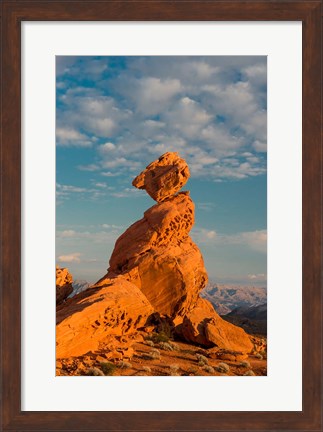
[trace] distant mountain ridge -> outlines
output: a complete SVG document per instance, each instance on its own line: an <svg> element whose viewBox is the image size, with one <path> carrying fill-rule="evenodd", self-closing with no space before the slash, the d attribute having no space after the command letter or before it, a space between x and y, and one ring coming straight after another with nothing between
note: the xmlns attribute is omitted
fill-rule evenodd
<svg viewBox="0 0 323 432"><path fill-rule="evenodd" d="M72 282L73 292L70 294L68 298L70 298L86 290L90 285L87 281L83 280L78 280L78 279Z"/></svg>
<svg viewBox="0 0 323 432"><path fill-rule="evenodd" d="M230 322L235 325L242 327L248 333L254 335L267 335L267 304L263 304L258 306L246 307L239 307L230 312L229 314L222 316L226 321Z"/></svg>
<svg viewBox="0 0 323 432"><path fill-rule="evenodd" d="M210 301L216 310L221 315L226 315L235 309L243 307L248 308L263 305L267 303L267 289L264 287L244 286L238 285L229 285L213 283L212 282L207 285L207 287L202 291L201 296Z"/></svg>

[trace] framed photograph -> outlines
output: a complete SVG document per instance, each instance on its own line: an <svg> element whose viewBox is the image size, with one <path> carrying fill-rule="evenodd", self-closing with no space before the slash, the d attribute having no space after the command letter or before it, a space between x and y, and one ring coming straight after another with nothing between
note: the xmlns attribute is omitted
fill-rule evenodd
<svg viewBox="0 0 323 432"><path fill-rule="evenodd" d="M278 430L320 431L322 427L321 367L322 363L322 189L321 95L322 87L322 1L269 2L103 1L2 1L1 229L2 355L2 430L141 430Z"/></svg>

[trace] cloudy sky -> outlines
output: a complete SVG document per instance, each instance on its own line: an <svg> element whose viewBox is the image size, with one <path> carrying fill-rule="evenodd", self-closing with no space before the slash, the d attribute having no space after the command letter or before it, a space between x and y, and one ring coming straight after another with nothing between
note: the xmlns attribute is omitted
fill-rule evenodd
<svg viewBox="0 0 323 432"><path fill-rule="evenodd" d="M56 60L56 87L57 91L56 132L57 209L56 214L56 258L58 264L69 268L74 278L94 282L104 275L116 239L130 225L142 217L144 211L155 203L147 194L132 187L130 182L146 165L167 151L177 151L189 164L191 177L184 189L189 189L196 206L195 223L191 235L202 251L210 280L217 282L266 286L267 202L266 150L267 120L267 72L266 57L82 57L58 56Z"/></svg>

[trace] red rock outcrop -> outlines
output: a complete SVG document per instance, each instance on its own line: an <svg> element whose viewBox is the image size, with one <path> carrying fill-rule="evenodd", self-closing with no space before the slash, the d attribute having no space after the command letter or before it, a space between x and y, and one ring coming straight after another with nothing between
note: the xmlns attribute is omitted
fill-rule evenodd
<svg viewBox="0 0 323 432"><path fill-rule="evenodd" d="M145 189L146 191L155 201L160 202L172 196L180 190L186 183L190 175L188 166L185 160L179 157L178 153L174 152L168 152L164 154L157 160L148 165L145 170L140 173L132 182L133 186L140 189Z"/></svg>
<svg viewBox="0 0 323 432"><path fill-rule="evenodd" d="M61 358L81 355L91 351L102 350L112 336L126 336L132 334L140 327L144 326L153 309L148 300L138 288L123 278L118 277L92 287L68 300L67 304L57 310L56 318L57 322L56 331L56 357Z"/></svg>
<svg viewBox="0 0 323 432"><path fill-rule="evenodd" d="M249 337L242 328L233 325L222 319L215 311L211 303L204 299L199 298L195 306L184 318L181 328L182 336L188 341L208 347L214 347L241 352L251 352L253 345Z"/></svg>
<svg viewBox="0 0 323 432"><path fill-rule="evenodd" d="M72 293L73 289L72 285L73 279L67 268L61 268L58 266L56 266L56 304L58 305L60 304Z"/></svg>
<svg viewBox="0 0 323 432"><path fill-rule="evenodd" d="M152 207L144 213L144 218L134 224L124 232L117 241L110 260L110 266L106 277L110 278L120 274L140 288L156 311L177 320L185 315L196 302L200 291L207 284L207 275L201 253L188 234L194 223L194 205L187 193L180 193L166 201Z"/></svg>
<svg viewBox="0 0 323 432"><path fill-rule="evenodd" d="M186 162L175 153L166 153L147 167L132 183L137 187L146 190L158 203L146 211L143 218L132 225L119 237L109 262L108 273L94 285L85 291L66 301L57 311L57 357L77 356L109 346L112 337L134 334L140 328L159 318L167 320L171 329L176 326L182 337L188 341L208 347L215 347L242 352L249 352L253 346L245 331L221 319L208 301L198 297L207 282L207 274L201 253L188 234L194 223L194 205L187 191L176 194L190 176Z"/></svg>

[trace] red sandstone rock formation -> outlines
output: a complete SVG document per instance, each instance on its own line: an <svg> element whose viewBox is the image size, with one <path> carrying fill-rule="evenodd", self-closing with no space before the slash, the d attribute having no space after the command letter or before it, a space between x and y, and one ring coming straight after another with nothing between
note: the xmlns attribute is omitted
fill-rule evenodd
<svg viewBox="0 0 323 432"><path fill-rule="evenodd" d="M56 266L56 304L58 305L60 304L72 293L73 289L72 284L73 280L72 277L67 268L61 268L58 266Z"/></svg>
<svg viewBox="0 0 323 432"><path fill-rule="evenodd" d="M200 290L204 288L207 282L207 275L201 253L188 234L194 223L194 205L187 193L180 193L152 207L144 213L144 217L125 231L117 241L110 260L110 266L106 277L110 278L120 274L136 285L142 291L156 311L163 315L167 315L175 320L180 321L185 314L196 303Z"/></svg>
<svg viewBox="0 0 323 432"><path fill-rule="evenodd" d="M248 336L243 329L225 321L215 311L211 303L204 299L199 298L195 306L184 318L181 330L183 337L188 341L208 347L214 347L241 352L249 352L252 350L253 346Z"/></svg>
<svg viewBox="0 0 323 432"><path fill-rule="evenodd" d="M182 188L186 183L190 175L188 166L185 160L179 157L178 153L172 152L168 152L164 154L157 160L148 165L145 170L140 173L132 182L133 186L140 189L145 189L146 191L155 201L160 202L172 196Z"/></svg>
<svg viewBox="0 0 323 432"><path fill-rule="evenodd" d="M187 191L175 194L186 182L189 176L189 171L186 162L175 153L166 153L147 167L133 182L134 186L146 190L158 203L146 211L143 218L129 227L118 239L110 259L108 273L91 288L69 300L57 311L57 357L75 356L98 349L107 344L110 336L119 336L133 333L140 327L144 326L151 314L166 318L176 325L178 333L188 341L208 347L215 347L242 352L250 352L253 346L247 334L241 329L221 319L208 301L200 298L199 293L207 284L207 275L201 253L188 234L194 223L194 205Z"/></svg>
<svg viewBox="0 0 323 432"><path fill-rule="evenodd" d="M56 333L56 354L57 358L82 355L90 351L102 350L107 343L108 345L110 336L126 336L135 332L138 327L144 326L153 309L149 302L140 290L134 285L122 278L121 276L112 280L106 280L102 283L83 292L68 300L68 303L57 310L56 318L57 322Z"/></svg>

